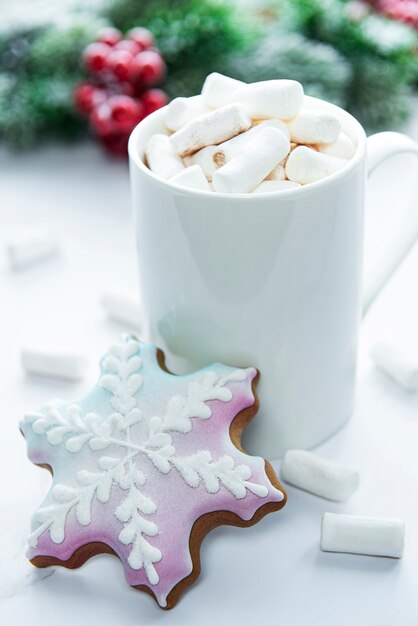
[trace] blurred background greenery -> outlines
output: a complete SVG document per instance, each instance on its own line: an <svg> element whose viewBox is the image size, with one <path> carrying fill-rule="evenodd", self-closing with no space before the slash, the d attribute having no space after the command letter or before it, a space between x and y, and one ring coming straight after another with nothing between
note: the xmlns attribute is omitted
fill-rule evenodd
<svg viewBox="0 0 418 626"><path fill-rule="evenodd" d="M334 102L352 112L370 132L390 128L399 128L411 112L411 94L418 80L418 36L414 20L379 5L358 0L284 0L232 2L225 0L98 0L82 6L64 3L56 11L34 16L33 20L2 20L0 35L0 138L12 147L25 148L50 138L73 139L88 133L87 123L74 109L72 94L75 86L83 77L81 52L101 27L112 24L124 32L134 26L145 26L151 30L167 64L167 74L162 87L172 97L199 93L205 75L216 70L249 82L274 78L293 78L303 83L306 93ZM0 12L6 14L7 6L2 0Z"/></svg>

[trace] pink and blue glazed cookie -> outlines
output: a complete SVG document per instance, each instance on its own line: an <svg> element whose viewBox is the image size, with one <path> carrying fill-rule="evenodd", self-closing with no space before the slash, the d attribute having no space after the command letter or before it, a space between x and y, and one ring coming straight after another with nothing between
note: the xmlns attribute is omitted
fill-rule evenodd
<svg viewBox="0 0 418 626"><path fill-rule="evenodd" d="M49 403L38 412L26 415L20 427L27 442L29 459L34 463L49 468L53 476L52 487L33 516L28 555L32 563L39 567L54 565L76 568L96 554L111 553L120 557L128 584L152 595L161 607L172 608L183 590L196 579L200 571L200 545L204 537L212 528L224 524L246 527L255 523L268 513L282 508L286 501L286 495L270 465L261 458L247 455L240 446L241 433L257 409L255 386L258 376L256 369L235 369L217 363L189 375L176 376L165 370L162 353L152 346L127 336L120 344L112 346L101 362L101 373L97 386L80 402L69 404L57 401Z"/></svg>

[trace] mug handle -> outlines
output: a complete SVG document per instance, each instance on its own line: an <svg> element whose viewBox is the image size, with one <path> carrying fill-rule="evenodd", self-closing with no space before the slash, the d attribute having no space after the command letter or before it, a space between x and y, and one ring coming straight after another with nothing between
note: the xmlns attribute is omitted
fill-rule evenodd
<svg viewBox="0 0 418 626"><path fill-rule="evenodd" d="M397 232L397 236L387 250L384 257L380 259L370 268L363 295L363 316L398 266L408 253L418 237L418 199L415 193L405 214L400 228ZM396 132L382 132L372 135L367 139L368 171L369 176L375 170L377 166L391 157L400 154L412 154L418 157L418 144L406 135Z"/></svg>

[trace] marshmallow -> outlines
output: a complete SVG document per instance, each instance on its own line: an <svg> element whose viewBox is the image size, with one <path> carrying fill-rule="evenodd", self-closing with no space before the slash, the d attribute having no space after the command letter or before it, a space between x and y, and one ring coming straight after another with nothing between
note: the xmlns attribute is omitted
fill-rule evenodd
<svg viewBox="0 0 418 626"><path fill-rule="evenodd" d="M183 127L174 133L170 138L175 151L181 157L192 154L203 147L220 143L246 130L251 127L251 120L242 106L238 104L231 104L190 121Z"/></svg>
<svg viewBox="0 0 418 626"><path fill-rule="evenodd" d="M291 140L297 143L312 144L328 144L334 142L337 138L341 130L341 124L338 118L333 114L326 111L307 110L303 110L292 120L287 123L291 134Z"/></svg>
<svg viewBox="0 0 418 626"><path fill-rule="evenodd" d="M404 550L405 523L397 519L382 519L330 513L325 513L322 518L321 535L321 549L325 551L340 552L401 558Z"/></svg>
<svg viewBox="0 0 418 626"><path fill-rule="evenodd" d="M290 142L290 149L289 153L285 156L277 167L278 168L283 167L284 169L285 177L286 179L286 172L285 170L286 164L291 152L299 145L293 142Z"/></svg>
<svg viewBox="0 0 418 626"><path fill-rule="evenodd" d="M217 108L228 104L233 93L239 88L245 85L245 83L241 81L228 77L216 72L215 72L208 75L204 82L201 93L201 98L205 105L213 108Z"/></svg>
<svg viewBox="0 0 418 626"><path fill-rule="evenodd" d="M297 487L314 494L328 499L340 502L345 500L351 496L358 488L359 480L359 474L354 468L321 458L314 454L303 450L288 450L282 462L281 472L281 476L283 480Z"/></svg>
<svg viewBox="0 0 418 626"><path fill-rule="evenodd" d="M355 147L353 143L349 137L342 131L334 142L327 144L318 145L318 150L322 153L341 158L349 159L353 156L355 151Z"/></svg>
<svg viewBox="0 0 418 626"><path fill-rule="evenodd" d="M232 159L213 174L213 186L216 192L233 193L244 193L252 191L256 186L260 184L273 169L284 157L290 151L290 143L287 137L279 130L275 128L264 128L252 141L247 144L245 150L238 156Z"/></svg>
<svg viewBox="0 0 418 626"><path fill-rule="evenodd" d="M177 131L188 122L195 118L210 112L211 108L204 104L200 96L196 96L188 98L179 97L172 100L168 105L166 110L165 121L167 128L173 131Z"/></svg>
<svg viewBox="0 0 418 626"><path fill-rule="evenodd" d="M182 172L177 174L169 180L171 182L181 186L188 188L196 189L204 191L211 191L211 188L202 168L198 165L194 165L185 168Z"/></svg>
<svg viewBox="0 0 418 626"><path fill-rule="evenodd" d="M245 107L251 118L277 118L284 120L294 118L299 112L303 103L303 87L298 81L279 79L253 83L239 88L231 97L231 102L239 102Z"/></svg>
<svg viewBox="0 0 418 626"><path fill-rule="evenodd" d="M211 181L214 172L219 166L225 164L218 159L216 163L214 158L218 151L218 146L208 146L196 152L193 155L184 157L183 162L188 167L194 165L199 165L202 169L208 181Z"/></svg>
<svg viewBox="0 0 418 626"><path fill-rule="evenodd" d="M20 233L8 241L6 248L11 267L18 269L55 255L59 253L59 242L57 238L49 229L41 227L37 227L30 230Z"/></svg>
<svg viewBox="0 0 418 626"><path fill-rule="evenodd" d="M111 292L103 294L101 299L101 303L104 310L109 318L126 326L131 330L141 330L142 313L137 299L129 294L125 294Z"/></svg>
<svg viewBox="0 0 418 626"><path fill-rule="evenodd" d="M266 178L266 181L284 181L286 178L285 170L284 166L281 161L281 163L276 166L269 174ZM295 183L292 184L299 187L299 184Z"/></svg>
<svg viewBox="0 0 418 626"><path fill-rule="evenodd" d="M176 153L168 136L163 134L155 134L148 140L145 151L146 158L148 166L155 174L165 179L167 179L184 169L184 165L181 159Z"/></svg>
<svg viewBox="0 0 418 626"><path fill-rule="evenodd" d="M302 186L298 183L287 180L270 180L266 179L253 189L252 193L269 193L279 191L284 191Z"/></svg>
<svg viewBox="0 0 418 626"><path fill-rule="evenodd" d="M285 168L286 174L288 179L303 184L312 183L328 176L334 173L343 167L347 162L347 160L323 154L305 146L298 146L292 151L287 160Z"/></svg>
<svg viewBox="0 0 418 626"><path fill-rule="evenodd" d="M249 142L257 136L264 128L269 127L278 128L286 137L290 139L290 132L286 124L280 120L276 119L265 120L246 131L218 145L218 150L215 155L215 161L217 160L220 166L242 153L243 149L247 146Z"/></svg>
<svg viewBox="0 0 418 626"><path fill-rule="evenodd" d="M24 369L27 373L71 380L77 380L81 378L84 372L86 363L84 355L71 351L61 350L63 351L45 349L33 347L25 347L21 353L21 362Z"/></svg>
<svg viewBox="0 0 418 626"><path fill-rule="evenodd" d="M418 359L407 353L388 343L382 342L375 342L370 349L370 354L376 365L383 371L393 380L404 389L408 391L418 391Z"/></svg>

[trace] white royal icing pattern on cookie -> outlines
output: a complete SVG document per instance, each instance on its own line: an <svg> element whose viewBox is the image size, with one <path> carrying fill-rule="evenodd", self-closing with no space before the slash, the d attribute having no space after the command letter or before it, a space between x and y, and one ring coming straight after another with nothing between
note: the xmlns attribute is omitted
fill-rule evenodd
<svg viewBox="0 0 418 626"><path fill-rule="evenodd" d="M102 503L107 503L115 486L120 488L125 494L113 513L122 526L117 539L125 546L130 546L128 564L134 570L144 569L150 585L157 585L160 579L155 565L163 558L162 552L148 539L157 536L160 530L156 522L147 518L156 513L157 507L152 498L152 485L148 485L146 473L136 465L136 458L145 457L163 476L174 468L189 487L196 488L202 485L208 494L217 494L223 485L237 500L246 498L248 491L263 499L270 493L267 487L250 481L251 469L246 464L237 464L227 453L215 459L210 449L203 449L187 456L178 456L173 441L172 433L188 434L193 428L193 420L208 420L213 413L207 401L229 402L234 396L227 383L243 381L247 378L249 370L234 370L223 377L213 370L202 371L200 379L189 382L186 394L170 397L163 415L153 415L145 425L147 435L140 441L134 436L135 426L144 422L144 417L137 405L137 397L144 383L142 372L141 344L133 338L128 338L123 343L113 346L103 360L103 373L99 381L100 387L108 392L111 411L105 418L98 412L84 412L78 404L61 407L50 403L43 412L26 415L25 421L36 435L43 436L51 446L63 446L68 453L75 456L87 447L96 458L96 467L94 472L80 466L75 473L75 485L55 484L51 490L52 502L38 508L33 519L37 525L29 538L29 546L36 547L40 536L48 532L53 543L60 544L65 540L67 515L75 510L75 518L80 525L87 526L92 522L92 506L95 499ZM111 453L104 453L110 447Z"/></svg>

